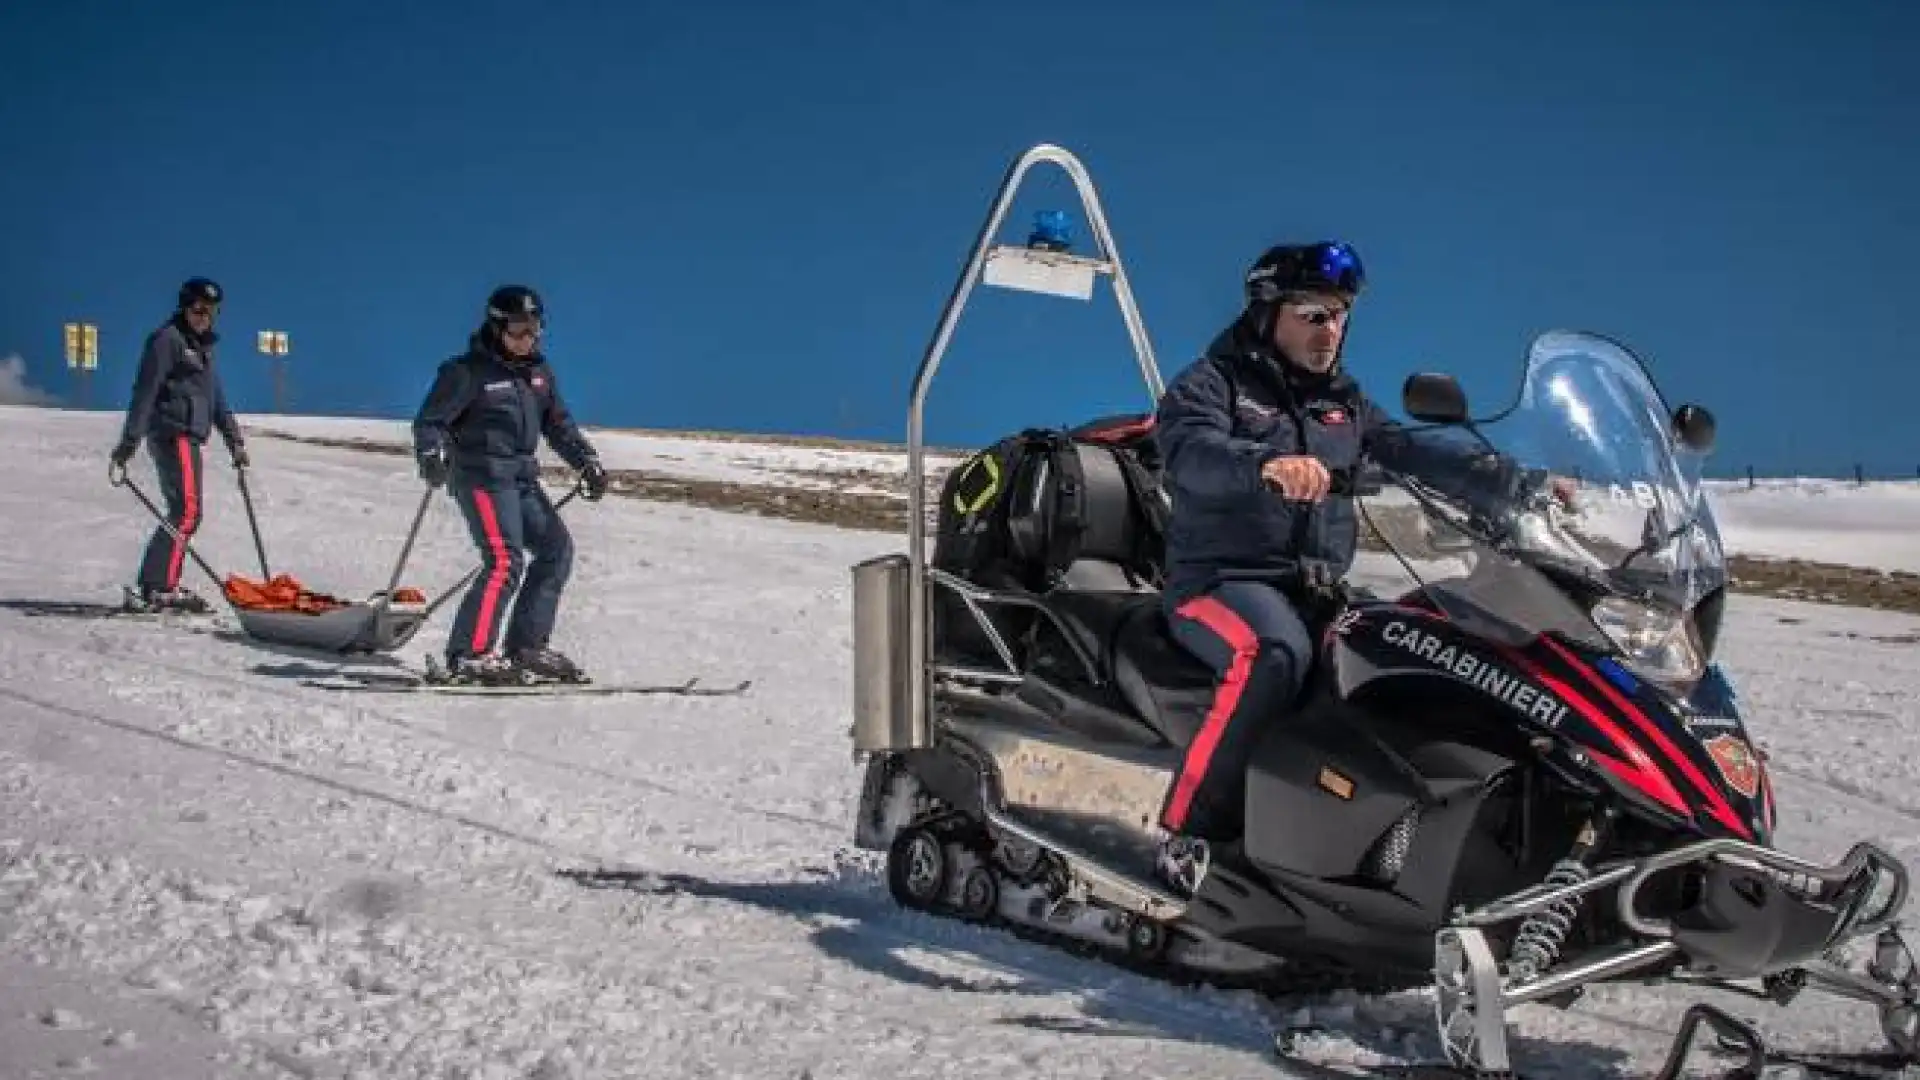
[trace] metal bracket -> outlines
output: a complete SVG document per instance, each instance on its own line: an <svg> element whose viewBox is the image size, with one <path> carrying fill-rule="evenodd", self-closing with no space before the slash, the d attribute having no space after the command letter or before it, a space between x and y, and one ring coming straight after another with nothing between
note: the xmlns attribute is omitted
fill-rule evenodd
<svg viewBox="0 0 1920 1080"><path fill-rule="evenodd" d="M1696 1003L1688 1008L1683 1015L1680 1029L1671 1045L1660 1072L1653 1080L1678 1080L1700 1026L1705 1024L1713 1029L1723 1048L1731 1048L1736 1044L1746 1052L1747 1059L1739 1074L1756 1080L1763 1075L1767 1064L1767 1047L1761 1035L1749 1024L1708 1003Z"/></svg>
<svg viewBox="0 0 1920 1080"><path fill-rule="evenodd" d="M930 650L927 575L924 406L929 387L954 333L954 329L976 283L1074 299L1090 300L1094 277L1103 274L1112 278L1115 295L1151 400L1157 402L1165 387L1102 205L1088 171L1075 155L1062 147L1043 143L1029 148L1011 164L920 364L911 392L907 430L909 576L908 603L909 656L907 693L908 727L922 745L929 730L930 680L927 662ZM1060 167L1072 179L1098 249L1093 257L1078 256L1049 246L995 244L994 240L1024 179L1034 165L1044 162Z"/></svg>
<svg viewBox="0 0 1920 1080"><path fill-rule="evenodd" d="M1511 1071L1501 973L1485 932L1475 927L1445 927L1436 934L1435 993L1436 1020L1448 1063L1485 1074Z"/></svg>

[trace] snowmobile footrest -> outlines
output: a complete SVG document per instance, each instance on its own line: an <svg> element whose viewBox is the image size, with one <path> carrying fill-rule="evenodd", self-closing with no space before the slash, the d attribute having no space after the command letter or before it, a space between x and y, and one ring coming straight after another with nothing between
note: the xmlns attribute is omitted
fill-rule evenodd
<svg viewBox="0 0 1920 1080"><path fill-rule="evenodd" d="M991 791L983 788L981 798L988 825L996 831L1051 852L1067 862L1091 895L1105 903L1157 921L1172 921L1184 914L1188 903L1160 886L1113 867L1100 857L1011 815L998 807Z"/></svg>

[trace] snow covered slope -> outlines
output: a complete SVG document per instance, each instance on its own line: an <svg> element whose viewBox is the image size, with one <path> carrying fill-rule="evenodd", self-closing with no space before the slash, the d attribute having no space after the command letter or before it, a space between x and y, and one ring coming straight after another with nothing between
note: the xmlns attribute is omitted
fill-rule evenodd
<svg viewBox="0 0 1920 1080"><path fill-rule="evenodd" d="M1745 482L1710 482L1709 489L1730 552L1760 556L1807 559L1920 573L1920 481L1871 481L1864 485L1825 479L1762 480L1750 489Z"/></svg>
<svg viewBox="0 0 1920 1080"><path fill-rule="evenodd" d="M148 528L143 510L104 479L114 417L0 408L0 771L0 1076L233 1077L1182 1077L1284 1076L1267 1053L1272 1032L1302 1007L1330 1025L1329 1057L1427 1056L1435 1050L1425 995L1278 1006L1244 995L1179 990L999 936L894 910L872 861L847 845L858 774L847 755L848 566L899 538L623 498L568 508L580 553L557 642L604 679L755 681L744 697L503 701L350 694L301 685L333 664L252 644L229 629L22 614L19 600L115 601ZM1920 618L1736 597L1725 648L1777 770L1784 843L1823 857L1870 836L1920 860ZM405 458L256 437L254 491L271 563L317 588L358 596L383 585L421 491ZM1543 1076L1635 1076L1651 1072L1689 995L1610 989L1565 1012L1520 1010L1523 1063ZM615 464L693 470L886 469L885 460L732 443L601 436ZM1737 1003L1793 1045L1878 1046L1871 1016L1811 998L1792 1013ZM213 451L201 548L221 571L258 574L233 474ZM404 581L436 591L465 573L474 558L450 502L435 501ZM352 436L358 423L274 419L249 423ZM416 661L445 634L445 611L399 659ZM358 433L397 438L399 424Z"/></svg>

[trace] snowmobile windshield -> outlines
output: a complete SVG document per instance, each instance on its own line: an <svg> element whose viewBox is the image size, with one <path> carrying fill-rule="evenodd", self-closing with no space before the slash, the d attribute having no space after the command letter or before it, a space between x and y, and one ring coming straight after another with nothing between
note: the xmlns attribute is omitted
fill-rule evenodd
<svg viewBox="0 0 1920 1080"><path fill-rule="evenodd" d="M1441 462L1480 459L1470 466L1440 468L1421 476L1388 472L1382 491L1361 499L1367 546L1392 558L1364 560L1362 566L1401 577L1385 588L1420 592L1456 620L1473 621L1515 645L1548 631L1610 651L1646 656L1648 666L1684 679L1699 657L1673 656L1676 635L1695 637L1687 615L1699 600L1726 581L1723 548L1701 484L1701 456L1679 444L1672 432L1672 415L1639 359L1616 342L1586 333L1555 330L1531 343L1514 405L1493 418L1458 427L1419 429L1415 438L1458 448Z"/></svg>

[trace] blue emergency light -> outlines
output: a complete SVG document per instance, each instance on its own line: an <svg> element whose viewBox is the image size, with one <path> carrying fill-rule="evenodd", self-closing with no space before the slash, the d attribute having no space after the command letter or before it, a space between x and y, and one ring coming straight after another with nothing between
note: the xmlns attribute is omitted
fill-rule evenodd
<svg viewBox="0 0 1920 1080"><path fill-rule="evenodd" d="M1033 230L1027 240L1027 247L1047 250L1064 251L1072 246L1071 222L1067 213L1060 210L1043 210L1035 214Z"/></svg>

